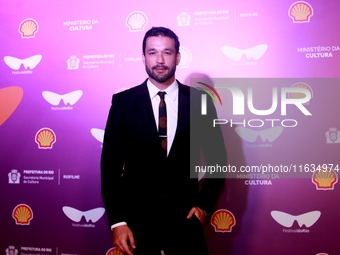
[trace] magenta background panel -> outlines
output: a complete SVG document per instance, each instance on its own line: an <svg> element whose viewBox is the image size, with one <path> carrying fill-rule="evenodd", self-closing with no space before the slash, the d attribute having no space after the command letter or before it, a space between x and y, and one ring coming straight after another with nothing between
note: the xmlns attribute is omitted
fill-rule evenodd
<svg viewBox="0 0 340 255"><path fill-rule="evenodd" d="M14 1L1 1L0 16L0 178L0 254L39 254L58 255L113 254L110 232L100 192L100 160L103 134L112 94L140 84L147 78L142 59L142 40L145 32L153 26L166 26L175 31L181 42L181 60L175 78L190 86L190 78L278 78L288 82L281 87L291 87L296 83L301 83L312 92L312 99L305 106L313 115L306 116L296 107L288 107L286 116L281 116L278 110L269 117L279 119L295 119L299 124L295 127L272 126L267 121L262 127L224 125L222 129L228 152L229 164L238 168L263 165L304 167L313 164L333 164L334 169L326 176L310 174L308 178L285 178L281 175L258 176L247 173L228 179L213 216L206 221L205 231L211 255L306 254L340 254L339 234L340 224L340 191L336 166L340 165L340 130L339 103L340 53L339 16L340 2L336 0L299 2L293 18L288 14L295 1L242 0L238 1L174 1L170 2L117 0L89 1ZM259 86L254 89L254 103L259 108L270 108L272 87ZM231 119L232 99L229 92L216 86L224 102L223 106L215 104L220 118ZM244 119L267 119L247 112L235 121Z"/></svg>

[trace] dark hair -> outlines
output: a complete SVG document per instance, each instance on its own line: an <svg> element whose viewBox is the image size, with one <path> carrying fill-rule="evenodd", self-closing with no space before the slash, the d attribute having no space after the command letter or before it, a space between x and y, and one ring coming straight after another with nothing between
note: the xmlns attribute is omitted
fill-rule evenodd
<svg viewBox="0 0 340 255"><path fill-rule="evenodd" d="M179 51L179 49L180 43L178 39L178 36L171 30L167 28L163 27L152 27L151 29L147 31L144 37L142 47L143 53L145 56L146 41L148 37L157 36L162 36L169 37L173 39L174 39L175 45L176 55Z"/></svg>

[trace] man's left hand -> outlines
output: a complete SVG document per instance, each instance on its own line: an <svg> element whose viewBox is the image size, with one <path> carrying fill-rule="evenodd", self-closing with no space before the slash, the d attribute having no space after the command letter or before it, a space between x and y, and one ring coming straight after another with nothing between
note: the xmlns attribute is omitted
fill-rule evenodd
<svg viewBox="0 0 340 255"><path fill-rule="evenodd" d="M198 207L193 207L190 211L187 216L188 219L192 217L194 215L200 220L203 225L204 221L206 215L204 211Z"/></svg>

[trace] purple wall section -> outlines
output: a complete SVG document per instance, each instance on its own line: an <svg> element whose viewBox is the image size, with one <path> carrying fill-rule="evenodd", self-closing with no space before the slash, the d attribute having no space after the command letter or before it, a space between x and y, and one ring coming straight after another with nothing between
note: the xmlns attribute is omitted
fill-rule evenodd
<svg viewBox="0 0 340 255"><path fill-rule="evenodd" d="M173 1L168 3L135 1L22 1L3 1L0 10L0 189L0 254L113 255L110 232L100 193L100 159L103 134L112 94L139 84L147 77L141 58L141 44L145 31L154 26L167 26L176 32L180 38L182 59L176 73L177 79L190 86L190 78L268 78L281 78L267 86L254 86L254 106L259 109L270 109L272 88L278 82L287 89L298 83L313 94L310 102L303 105L313 116L306 116L296 106L288 105L286 116L282 116L279 109L269 116L256 116L246 109L245 116L232 116L232 98L227 89L214 85L223 100L223 106L216 104L219 118L241 122L245 119L294 119L299 124L295 127L281 127L281 122L254 127L260 121L230 126L222 125L230 165L238 168L265 165L295 167L298 173L289 175L280 173L258 176L248 172L226 179L226 185L213 216L206 221L205 230L211 255L305 254L312 255L323 254L340 255L339 233L340 225L340 189L338 181L340 162L340 119L339 115L340 69L339 1L332 0L325 2L313 0L307 2L250 0L233 1ZM305 172L305 164L327 164L328 170L333 163L333 170L322 173ZM298 175L301 165L304 176ZM244 95L248 86L241 87Z"/></svg>

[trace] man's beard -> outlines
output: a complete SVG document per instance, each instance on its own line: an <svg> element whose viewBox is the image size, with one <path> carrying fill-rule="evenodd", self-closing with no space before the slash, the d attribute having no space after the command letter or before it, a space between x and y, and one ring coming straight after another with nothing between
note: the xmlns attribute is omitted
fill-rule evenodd
<svg viewBox="0 0 340 255"><path fill-rule="evenodd" d="M151 69L146 66L146 71L149 76L150 77L160 83L164 83L165 82L174 76L176 69L176 65L175 65L171 68L167 67L169 66L161 65L156 65L158 66L153 66L152 69ZM167 74L161 74L157 75L154 71L155 68L163 68L169 71L168 72Z"/></svg>

